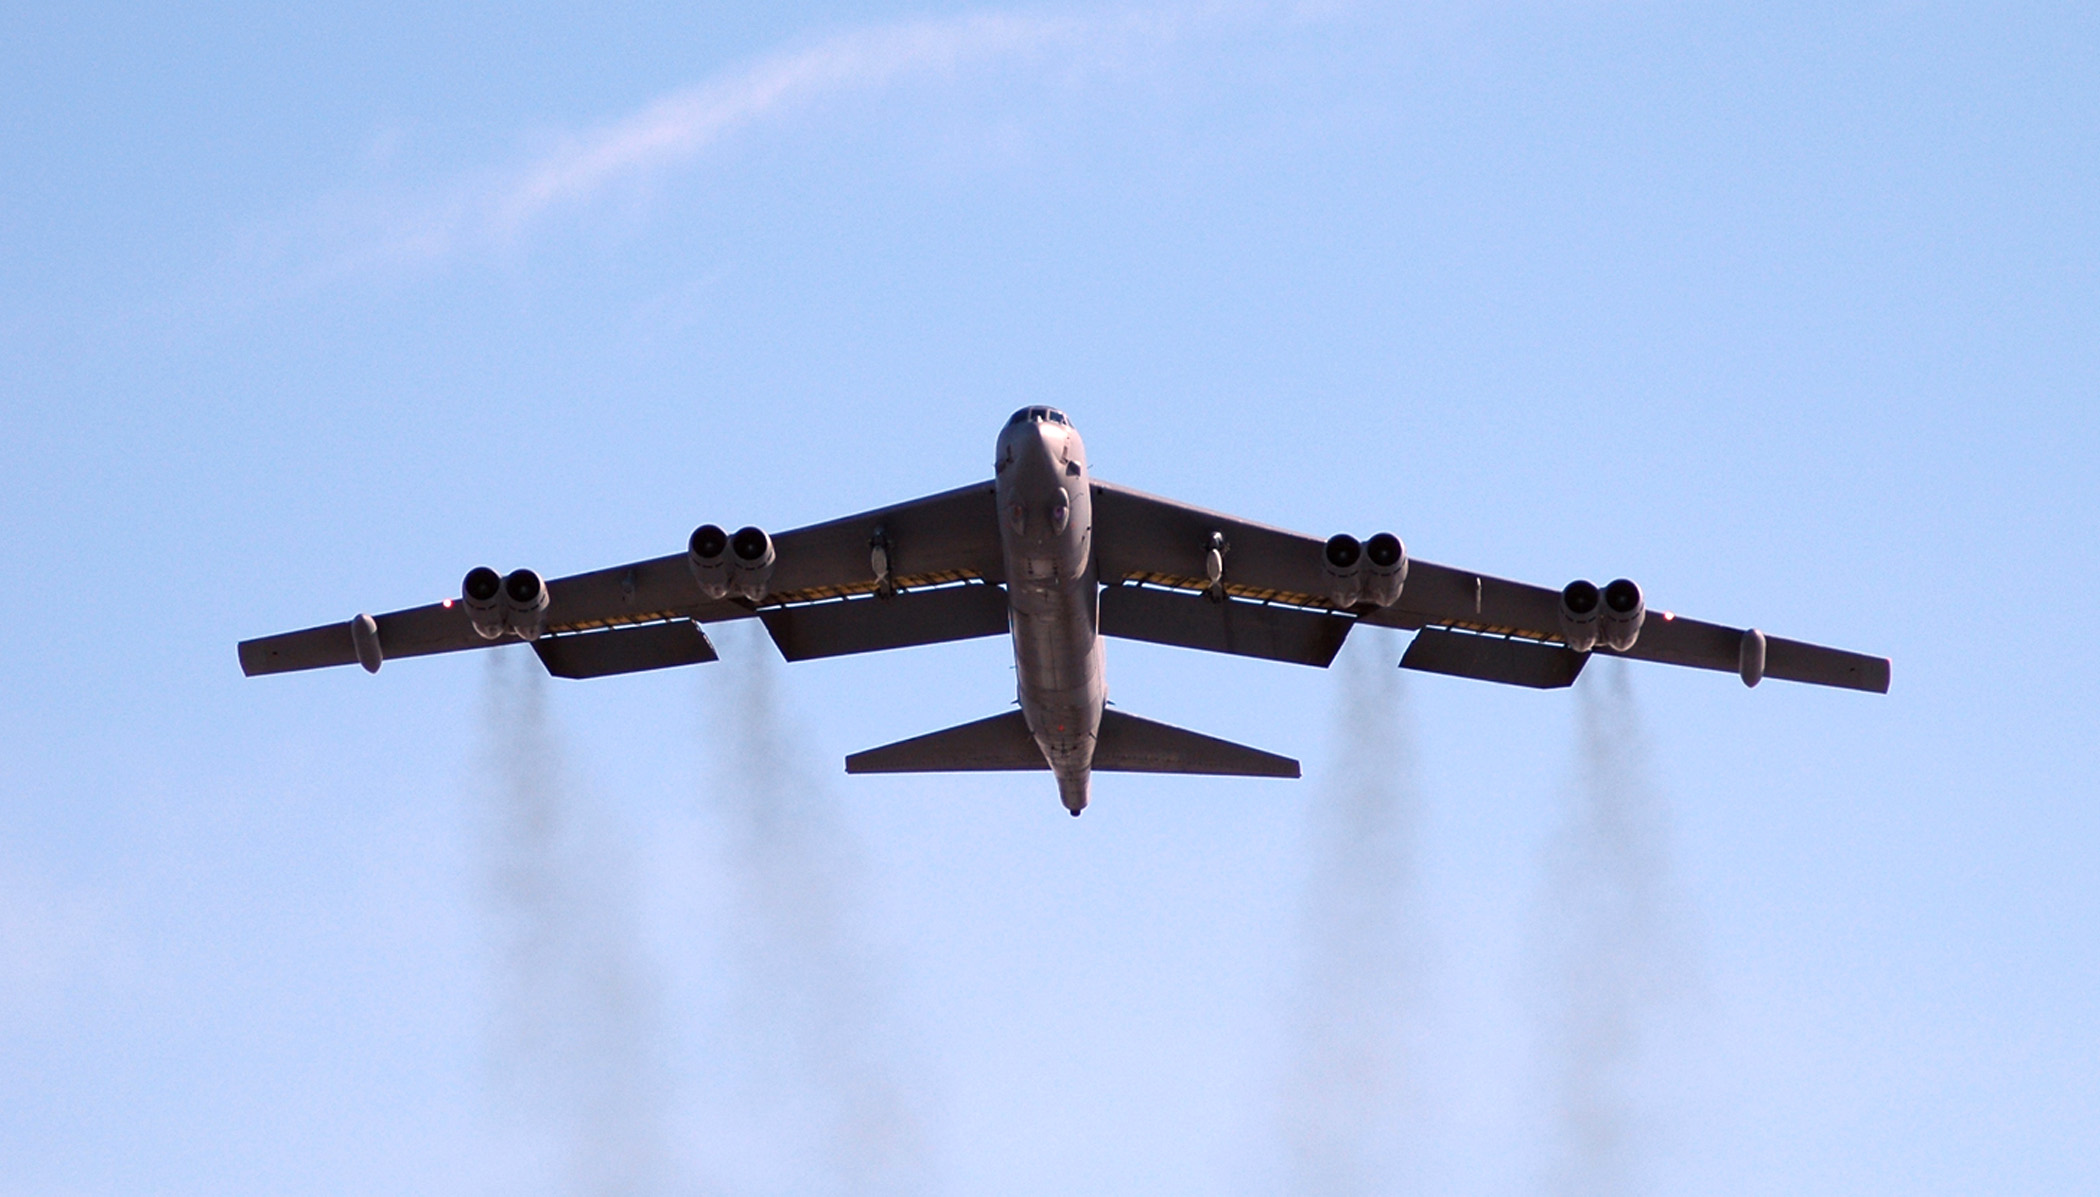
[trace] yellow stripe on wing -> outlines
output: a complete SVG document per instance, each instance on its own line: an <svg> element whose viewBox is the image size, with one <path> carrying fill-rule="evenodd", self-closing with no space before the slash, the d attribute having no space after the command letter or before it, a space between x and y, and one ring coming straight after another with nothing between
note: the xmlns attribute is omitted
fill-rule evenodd
<svg viewBox="0 0 2100 1197"><path fill-rule="evenodd" d="M768 607L792 605L871 594L878 590L878 583L872 578L862 581L768 593L761 606ZM967 569L938 571L893 577L892 582L899 591L980 580L981 574Z"/></svg>

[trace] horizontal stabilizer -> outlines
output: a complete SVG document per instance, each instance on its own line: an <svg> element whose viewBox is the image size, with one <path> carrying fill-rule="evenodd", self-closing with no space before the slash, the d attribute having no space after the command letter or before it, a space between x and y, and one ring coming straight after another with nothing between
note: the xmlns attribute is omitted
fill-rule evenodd
<svg viewBox="0 0 2100 1197"><path fill-rule="evenodd" d="M1427 627L1418 632L1399 665L1404 668L1542 689L1572 686L1588 656L1560 645Z"/></svg>
<svg viewBox="0 0 2100 1197"><path fill-rule="evenodd" d="M1048 770L1048 764L1019 711L1010 712L854 754L845 759L848 774L911 772L1016 771Z"/></svg>
<svg viewBox="0 0 2100 1197"><path fill-rule="evenodd" d="M1355 621L1347 616L1228 598L1218 602L1199 592L1120 584L1103 590L1101 597L1101 631L1108 635L1194 649L1325 667L1330 664Z"/></svg>
<svg viewBox="0 0 2100 1197"><path fill-rule="evenodd" d="M1286 757L1130 715L1111 709L1104 710L1093 766L1096 771L1139 772L1297 778L1301 776L1299 761Z"/></svg>
<svg viewBox="0 0 2100 1197"><path fill-rule="evenodd" d="M1301 776L1299 763L1293 759L1110 710L1104 710L1093 766L1098 771L1198 774L1295 778ZM1003 771L1042 771L1049 768L1021 713L1015 711L855 754L846 760L847 773Z"/></svg>
<svg viewBox="0 0 2100 1197"><path fill-rule="evenodd" d="M594 678L716 661L718 656L700 626L686 619L621 627L609 630L541 637L532 644L551 676L573 679Z"/></svg>

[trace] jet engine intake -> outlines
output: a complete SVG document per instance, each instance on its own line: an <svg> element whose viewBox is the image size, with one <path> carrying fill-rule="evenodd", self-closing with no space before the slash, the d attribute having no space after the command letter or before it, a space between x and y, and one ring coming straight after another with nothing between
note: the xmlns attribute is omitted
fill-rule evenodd
<svg viewBox="0 0 2100 1197"><path fill-rule="evenodd" d="M730 587L729 536L720 526L709 523L697 527L689 539L688 563L703 597L711 601L718 601L727 596Z"/></svg>
<svg viewBox="0 0 2100 1197"><path fill-rule="evenodd" d="M1401 539L1389 532L1382 532L1367 539L1363 547L1364 558L1362 600L1383 608L1397 601L1405 582L1408 561Z"/></svg>
<svg viewBox="0 0 2100 1197"><path fill-rule="evenodd" d="M730 542L729 593L757 602L764 599L775 563L775 550L770 537L762 530L754 526L746 526L735 533Z"/></svg>
<svg viewBox="0 0 2100 1197"><path fill-rule="evenodd" d="M1362 568L1363 564L1363 545L1354 537L1342 532L1333 536L1325 542L1322 555L1322 569L1327 580L1332 605L1338 609L1347 609L1355 607L1363 596Z"/></svg>
<svg viewBox="0 0 2100 1197"><path fill-rule="evenodd" d="M1633 647L1642 628L1645 616L1644 598L1640 587L1630 579L1620 578L1606 585L1601 592L1602 610L1600 639L1614 651L1625 652Z"/></svg>
<svg viewBox="0 0 2100 1197"><path fill-rule="evenodd" d="M1563 587L1560 598L1560 624L1562 637L1568 648L1577 652L1590 652L1595 646L1599 637L1600 610L1603 604L1602 594L1597 586L1586 580L1576 580Z"/></svg>
<svg viewBox="0 0 2100 1197"><path fill-rule="evenodd" d="M502 578L492 569L484 566L474 568L466 574L462 584L462 602L476 634L487 640L500 639L507 631L502 601Z"/></svg>
<svg viewBox="0 0 2100 1197"><path fill-rule="evenodd" d="M518 569L503 578L505 620L509 630L528 641L536 640L544 629L550 598L546 587L538 574L528 569Z"/></svg>

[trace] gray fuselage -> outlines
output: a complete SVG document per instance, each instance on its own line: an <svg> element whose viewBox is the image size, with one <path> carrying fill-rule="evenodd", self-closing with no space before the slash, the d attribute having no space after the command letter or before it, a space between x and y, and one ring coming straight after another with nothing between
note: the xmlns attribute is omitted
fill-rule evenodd
<svg viewBox="0 0 2100 1197"><path fill-rule="evenodd" d="M1039 406L1016 413L997 438L995 484L1020 706L1030 730L1057 779L1063 804L1075 815L1088 803L1092 763L1107 694L1103 640L1098 631L1098 586L1093 556L1091 494L1082 439L1060 412Z"/></svg>

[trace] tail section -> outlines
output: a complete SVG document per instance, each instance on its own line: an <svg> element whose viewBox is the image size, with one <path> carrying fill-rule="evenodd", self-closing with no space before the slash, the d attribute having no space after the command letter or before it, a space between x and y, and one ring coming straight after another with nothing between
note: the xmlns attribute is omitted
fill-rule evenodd
<svg viewBox="0 0 2100 1197"><path fill-rule="evenodd" d="M1020 771L1047 770L1049 766L1019 710L857 753L845 758L848 774L983 771Z"/></svg>
<svg viewBox="0 0 2100 1197"><path fill-rule="evenodd" d="M1302 774L1297 760L1126 714L1111 708L1104 711L1093 766L1096 771L1108 771L1297 778Z"/></svg>
<svg viewBox="0 0 2100 1197"><path fill-rule="evenodd" d="M1301 776L1299 763L1293 759L1111 710L1104 710L1092 768L1097 771L1139 772L1294 778ZM1015 711L861 752L846 758L846 769L849 774L911 772L1014 771L1048 770L1048 764L1020 712Z"/></svg>

